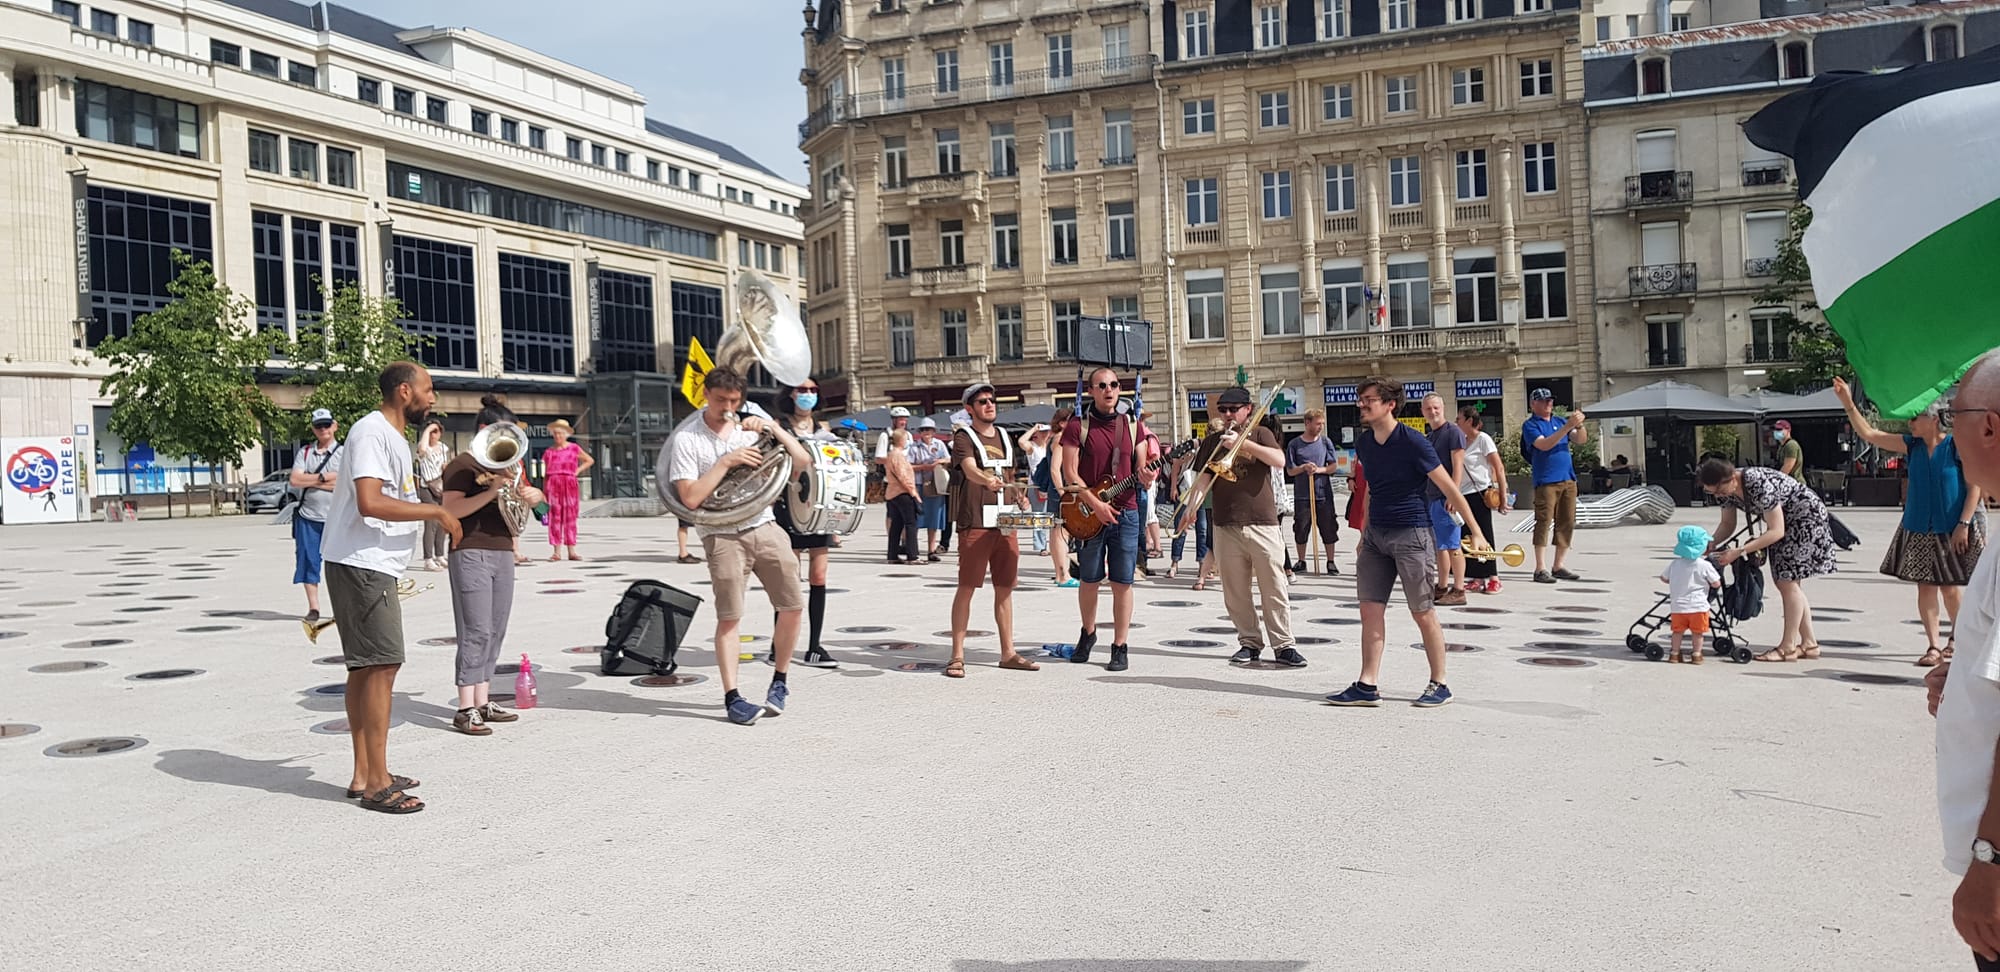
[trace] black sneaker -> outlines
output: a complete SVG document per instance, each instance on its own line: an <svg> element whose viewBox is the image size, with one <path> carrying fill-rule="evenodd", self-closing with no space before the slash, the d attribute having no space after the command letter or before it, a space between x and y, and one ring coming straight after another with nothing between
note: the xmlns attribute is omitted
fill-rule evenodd
<svg viewBox="0 0 2000 972"><path fill-rule="evenodd" d="M1332 560L1328 560L1326 564L1326 572L1328 576L1340 576L1341 572L1338 566Z"/></svg>
<svg viewBox="0 0 2000 972"><path fill-rule="evenodd" d="M1551 584L1555 583L1555 578L1547 571L1536 571L1533 576L1533 582L1544 584Z"/></svg>
<svg viewBox="0 0 2000 972"><path fill-rule="evenodd" d="M1294 647L1287 647L1277 651L1274 656L1275 661L1288 667L1303 667L1307 665L1307 661Z"/></svg>
<svg viewBox="0 0 2000 972"><path fill-rule="evenodd" d="M1583 579L1579 576L1566 568L1557 568L1550 573L1554 579L1564 581L1579 581Z"/></svg>
<svg viewBox="0 0 2000 972"><path fill-rule="evenodd" d="M1305 572L1307 569L1307 565L1303 558L1292 563L1287 569L1292 572Z"/></svg>
<svg viewBox="0 0 2000 972"><path fill-rule="evenodd" d="M1230 659L1231 664L1245 664L1259 660L1261 653L1260 649L1248 647L1241 647Z"/></svg>
<svg viewBox="0 0 2000 972"><path fill-rule="evenodd" d="M1080 664L1088 662L1090 654L1096 642L1095 632L1081 632L1069 659L1070 662Z"/></svg>
<svg viewBox="0 0 2000 972"><path fill-rule="evenodd" d="M839 667L838 662L832 658L824 649L814 648L809 650L801 660L801 664L811 667L827 669L835 669Z"/></svg>
<svg viewBox="0 0 2000 972"><path fill-rule="evenodd" d="M1128 646L1115 644L1110 649L1110 659L1106 667L1106 672L1120 672L1128 669Z"/></svg>

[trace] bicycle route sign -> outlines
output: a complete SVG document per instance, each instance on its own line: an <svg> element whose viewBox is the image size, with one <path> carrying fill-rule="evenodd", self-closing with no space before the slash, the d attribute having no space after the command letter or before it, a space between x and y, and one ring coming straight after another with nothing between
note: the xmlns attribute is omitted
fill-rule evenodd
<svg viewBox="0 0 2000 972"><path fill-rule="evenodd" d="M76 522L81 507L77 464L79 451L73 436L12 438L0 440L0 521L9 524L59 522Z"/></svg>

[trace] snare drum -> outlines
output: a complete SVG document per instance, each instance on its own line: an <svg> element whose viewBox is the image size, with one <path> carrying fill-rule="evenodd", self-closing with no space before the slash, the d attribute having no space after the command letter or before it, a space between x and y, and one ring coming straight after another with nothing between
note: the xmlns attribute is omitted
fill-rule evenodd
<svg viewBox="0 0 2000 972"><path fill-rule="evenodd" d="M995 517L995 528L1005 530L1040 530L1051 529L1056 521L1053 515L1045 512L1010 510L997 513Z"/></svg>
<svg viewBox="0 0 2000 972"><path fill-rule="evenodd" d="M815 464L786 489L785 497L795 530L801 534L851 535L858 529L864 507L867 471L859 449L846 441L809 441L801 444L814 452Z"/></svg>

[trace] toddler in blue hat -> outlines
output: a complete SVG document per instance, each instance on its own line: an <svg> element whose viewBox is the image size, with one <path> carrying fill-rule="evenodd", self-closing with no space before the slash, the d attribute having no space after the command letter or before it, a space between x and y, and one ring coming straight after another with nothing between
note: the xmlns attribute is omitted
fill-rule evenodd
<svg viewBox="0 0 2000 972"><path fill-rule="evenodd" d="M1674 560L1659 578L1669 586L1671 602L1671 651L1667 661L1679 664L1683 659L1681 643L1684 632L1690 635L1693 641L1686 661L1699 665L1703 659L1703 636L1709 632L1709 600L1711 591L1721 587L1721 578L1715 567L1705 558L1712 538L1703 527L1688 524L1678 531Z"/></svg>

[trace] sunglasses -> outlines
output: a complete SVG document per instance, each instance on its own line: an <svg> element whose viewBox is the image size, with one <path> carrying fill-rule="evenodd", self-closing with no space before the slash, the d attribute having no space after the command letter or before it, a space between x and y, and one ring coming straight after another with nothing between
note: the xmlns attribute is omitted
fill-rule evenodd
<svg viewBox="0 0 2000 972"><path fill-rule="evenodd" d="M981 406L988 406L996 404L996 400L989 397L982 397L974 400L971 404L976 407Z"/></svg>
<svg viewBox="0 0 2000 972"><path fill-rule="evenodd" d="M1252 407L1247 404L1229 404L1227 405L1219 405L1217 411L1221 414L1231 414L1235 412L1248 410Z"/></svg>
<svg viewBox="0 0 2000 972"><path fill-rule="evenodd" d="M1113 390L1121 388L1121 382L1117 380L1107 382L1098 382L1093 385L1094 389L1105 390Z"/></svg>

